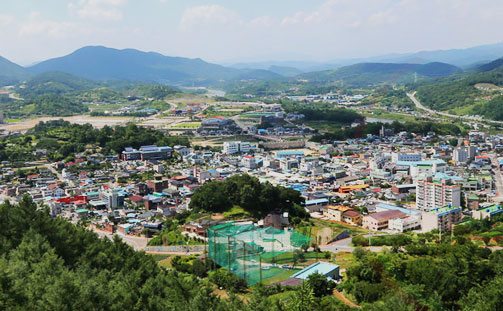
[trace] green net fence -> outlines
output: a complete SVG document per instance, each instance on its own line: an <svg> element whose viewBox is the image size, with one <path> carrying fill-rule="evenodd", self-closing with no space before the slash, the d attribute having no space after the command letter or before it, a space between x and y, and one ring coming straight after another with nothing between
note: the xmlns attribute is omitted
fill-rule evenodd
<svg viewBox="0 0 503 311"><path fill-rule="evenodd" d="M307 244L311 241L311 238L299 233L294 230L282 230L272 227L264 228L260 228L253 225L239 225L232 223L221 224L208 229L208 256L219 266L226 268L234 274L246 280L247 284L252 285L274 277L283 273L287 273L294 263L294 251Z"/></svg>

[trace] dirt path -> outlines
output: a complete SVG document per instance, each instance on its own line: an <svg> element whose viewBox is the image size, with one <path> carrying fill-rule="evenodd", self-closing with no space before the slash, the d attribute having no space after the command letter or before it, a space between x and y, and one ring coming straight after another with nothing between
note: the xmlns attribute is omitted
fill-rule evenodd
<svg viewBox="0 0 503 311"><path fill-rule="evenodd" d="M344 296L342 293L336 290L334 290L333 294L336 298L340 300L345 304L350 307L355 308L359 308L361 307L357 305Z"/></svg>

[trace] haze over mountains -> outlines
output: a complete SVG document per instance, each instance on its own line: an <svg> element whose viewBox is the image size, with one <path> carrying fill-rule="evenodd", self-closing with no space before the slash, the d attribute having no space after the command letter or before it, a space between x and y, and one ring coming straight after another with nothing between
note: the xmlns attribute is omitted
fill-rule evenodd
<svg viewBox="0 0 503 311"><path fill-rule="evenodd" d="M68 55L44 61L30 67L24 68L0 57L0 81L4 84L13 80L23 80L35 74L58 71L93 80L122 80L150 82L177 85L208 85L224 82L244 80L269 80L290 78L329 82L340 80L353 81L365 86L370 83L395 83L410 82L418 79L444 77L461 72L463 68L475 67L475 64L487 63L503 55L503 43L468 48L440 51L426 51L417 53L388 55L364 59L345 60L330 64L307 62L271 62L235 64L229 67L204 61L198 58L172 57L153 52L147 52L131 49L121 50L99 46L89 46L79 49Z"/></svg>

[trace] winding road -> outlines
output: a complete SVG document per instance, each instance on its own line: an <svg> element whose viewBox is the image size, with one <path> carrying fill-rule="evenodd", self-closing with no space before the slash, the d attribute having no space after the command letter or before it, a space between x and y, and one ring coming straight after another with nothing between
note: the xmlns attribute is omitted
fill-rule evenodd
<svg viewBox="0 0 503 311"><path fill-rule="evenodd" d="M411 101L415 104L416 108L423 110L431 114L436 114L447 117L452 118L459 119L463 119L471 121L488 122L492 123L503 124L503 121L498 121L487 119L485 119L480 116L455 115L444 112L437 111L426 107L419 102L415 97L416 92L412 92L414 93L407 93L407 95Z"/></svg>

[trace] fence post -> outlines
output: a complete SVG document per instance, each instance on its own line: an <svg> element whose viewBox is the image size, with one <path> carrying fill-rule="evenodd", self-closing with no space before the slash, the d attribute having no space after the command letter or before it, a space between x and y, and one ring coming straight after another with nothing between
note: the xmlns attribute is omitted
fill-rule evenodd
<svg viewBox="0 0 503 311"><path fill-rule="evenodd" d="M243 280L244 278L246 282L246 244L243 240Z"/></svg>
<svg viewBox="0 0 503 311"><path fill-rule="evenodd" d="M230 241L230 237L229 235L227 236L228 240L227 257L228 265L228 269L230 273L231 271L231 256Z"/></svg>

